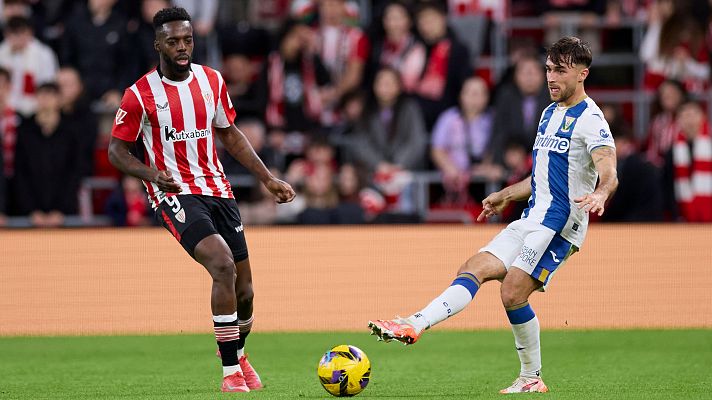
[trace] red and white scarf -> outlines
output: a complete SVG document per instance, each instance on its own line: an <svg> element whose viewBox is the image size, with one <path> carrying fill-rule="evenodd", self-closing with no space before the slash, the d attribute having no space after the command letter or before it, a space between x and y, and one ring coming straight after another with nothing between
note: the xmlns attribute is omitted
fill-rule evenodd
<svg viewBox="0 0 712 400"><path fill-rule="evenodd" d="M269 126L276 127L284 127L285 123L284 112L284 63L279 52L275 52L269 55L268 65L269 99L266 110L266 121ZM301 57L301 74L303 87L304 105L303 104L305 114L308 118L313 120L318 121L322 107L317 85L315 68L312 56L306 55Z"/></svg>
<svg viewBox="0 0 712 400"><path fill-rule="evenodd" d="M443 39L436 44L432 50L426 62L426 68L416 92L423 97L428 99L437 100L442 97L447 81L447 77L451 47L451 41L448 39Z"/></svg>
<svg viewBox="0 0 712 400"><path fill-rule="evenodd" d="M4 165L0 166L0 174L4 173L5 177L9 178L14 175L14 160L17 132L17 128L19 125L19 118L14 109L8 107L3 110L0 110L0 149L3 153L3 157Z"/></svg>
<svg viewBox="0 0 712 400"><path fill-rule="evenodd" d="M692 141L692 147L691 151L684 133L679 132L673 147L673 160L675 175L675 192L681 214L687 222L712 222L712 138L710 134L709 125L705 122L697 136Z"/></svg>

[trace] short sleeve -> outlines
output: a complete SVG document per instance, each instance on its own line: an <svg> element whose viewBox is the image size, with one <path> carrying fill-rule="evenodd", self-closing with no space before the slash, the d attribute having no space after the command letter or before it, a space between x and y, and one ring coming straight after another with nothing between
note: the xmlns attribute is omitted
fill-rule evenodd
<svg viewBox="0 0 712 400"><path fill-rule="evenodd" d="M119 108L117 111L112 129L112 136L122 140L131 142L136 141L141 131L141 125L144 113L144 110L134 91L130 89L126 89Z"/></svg>
<svg viewBox="0 0 712 400"><path fill-rule="evenodd" d="M596 147L606 146L615 148L613 136L609 126L600 110L598 110L586 116L583 122L576 125L577 127L582 126L581 132L588 152L591 153Z"/></svg>
<svg viewBox="0 0 712 400"><path fill-rule="evenodd" d="M213 122L213 126L219 128L226 128L233 124L236 117L236 113L229 95L228 94L226 85L221 75L216 71L219 77L220 91L219 99L215 115Z"/></svg>

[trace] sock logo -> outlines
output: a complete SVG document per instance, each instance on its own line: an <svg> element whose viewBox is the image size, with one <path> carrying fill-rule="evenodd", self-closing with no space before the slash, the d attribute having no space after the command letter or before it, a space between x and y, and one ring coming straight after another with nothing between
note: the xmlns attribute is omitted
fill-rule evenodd
<svg viewBox="0 0 712 400"><path fill-rule="evenodd" d="M516 347L515 345L516 350L519 351L526 349L523 347Z"/></svg>
<svg viewBox="0 0 712 400"><path fill-rule="evenodd" d="M550 251L553 261L558 263L562 261L558 259L554 251L550 250Z"/></svg>
<svg viewBox="0 0 712 400"><path fill-rule="evenodd" d="M444 302L442 303L445 308L446 306L446 310L449 318L450 314L451 316L452 311L447 302Z"/></svg>

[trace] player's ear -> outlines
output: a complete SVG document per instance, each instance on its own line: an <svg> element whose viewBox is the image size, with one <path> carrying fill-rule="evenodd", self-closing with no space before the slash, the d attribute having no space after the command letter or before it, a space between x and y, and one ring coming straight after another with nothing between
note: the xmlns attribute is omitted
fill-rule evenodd
<svg viewBox="0 0 712 400"><path fill-rule="evenodd" d="M588 68L584 68L580 71L579 76L579 82L583 82L585 80L589 73L589 69Z"/></svg>
<svg viewBox="0 0 712 400"><path fill-rule="evenodd" d="M159 43L158 39L155 39L153 45L154 43L154 48L156 51L160 51L159 47Z"/></svg>

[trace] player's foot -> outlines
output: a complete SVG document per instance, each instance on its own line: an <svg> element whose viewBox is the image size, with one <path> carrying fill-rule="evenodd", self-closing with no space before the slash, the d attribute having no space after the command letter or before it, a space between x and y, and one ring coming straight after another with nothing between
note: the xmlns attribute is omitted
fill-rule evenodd
<svg viewBox="0 0 712 400"><path fill-rule="evenodd" d="M503 394L518 393L527 393L531 392L544 393L548 392L548 389L541 378L536 378L524 377L520 376L514 381L512 385L499 391Z"/></svg>
<svg viewBox="0 0 712 400"><path fill-rule="evenodd" d="M222 392L249 392L250 390L246 383L245 378L242 372L238 371L231 375L229 375L223 378L222 387Z"/></svg>
<svg viewBox="0 0 712 400"><path fill-rule="evenodd" d="M247 353L245 355L239 358L239 363L244 375L245 380L247 385L251 391L262 389L263 385L259 376L251 365L247 359Z"/></svg>
<svg viewBox="0 0 712 400"><path fill-rule="evenodd" d="M416 329L413 324L406 319L398 317L392 320L381 320L369 321L368 325L371 330L371 334L377 336L379 340L387 342L394 340L399 341L406 345L414 344L419 338L422 332Z"/></svg>

